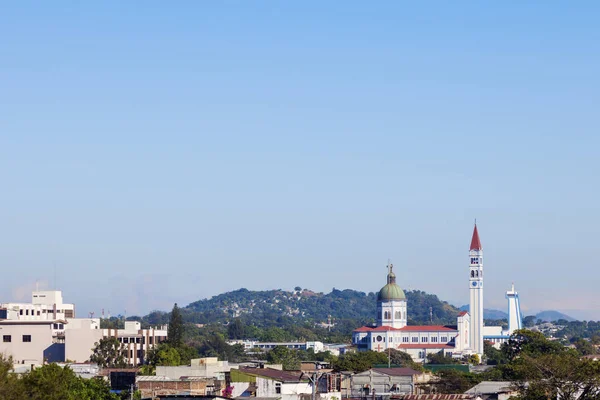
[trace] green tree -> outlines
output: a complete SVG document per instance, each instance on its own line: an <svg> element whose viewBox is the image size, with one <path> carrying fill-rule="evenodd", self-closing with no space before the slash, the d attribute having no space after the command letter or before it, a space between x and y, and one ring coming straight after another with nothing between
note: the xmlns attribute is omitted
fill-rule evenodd
<svg viewBox="0 0 600 400"><path fill-rule="evenodd" d="M459 361L450 356L445 355L443 351L439 351L441 352L427 354L427 363L430 364L438 364L436 365L445 364L455 364L459 363Z"/></svg>
<svg viewBox="0 0 600 400"><path fill-rule="evenodd" d="M281 364L284 370L298 370L300 367L301 358L298 351L282 346L278 346L270 350L267 354L267 361L273 364Z"/></svg>
<svg viewBox="0 0 600 400"><path fill-rule="evenodd" d="M368 351L363 351L365 352L350 353L339 356L338 359L333 362L333 368L337 371L346 371L363 372L377 365L388 365L388 358L386 354L382 352Z"/></svg>
<svg viewBox="0 0 600 400"><path fill-rule="evenodd" d="M110 392L110 389L106 383L99 379L84 379L77 377L73 371L67 367L61 367L55 364L48 364L34 370L22 377L21 382L24 389L24 394L23 398L30 400L118 400L118 397Z"/></svg>
<svg viewBox="0 0 600 400"><path fill-rule="evenodd" d="M596 349L594 345L590 341L580 338L576 340L575 340L573 344L574 344L577 350L578 351L583 355L591 355L596 354Z"/></svg>
<svg viewBox="0 0 600 400"><path fill-rule="evenodd" d="M148 354L148 364L154 367L159 366L177 366L181 364L181 359L180 354L177 348L173 347L170 343L161 343L153 348Z"/></svg>
<svg viewBox="0 0 600 400"><path fill-rule="evenodd" d="M448 394L463 393L479 383L481 378L471 373L467 373L454 369L444 369L436 373L439 379L435 384L436 391L439 393Z"/></svg>
<svg viewBox="0 0 600 400"><path fill-rule="evenodd" d="M167 334L169 343L170 343L175 347L180 347L183 343L183 319L180 310L176 302L175 303L170 316Z"/></svg>
<svg viewBox="0 0 600 400"><path fill-rule="evenodd" d="M394 349L391 349L385 352L389 357L391 365L395 366L399 366L411 368L418 371L423 371L424 369L422 365L413 361L412 357L408 353Z"/></svg>
<svg viewBox="0 0 600 400"><path fill-rule="evenodd" d="M2 399L7 400L20 400L24 398L23 387L20 381L14 373L12 373L13 367L13 362L12 357L6 357L0 353L0 392L2 395Z"/></svg>
<svg viewBox="0 0 600 400"><path fill-rule="evenodd" d="M235 340L236 339L244 339L246 334L245 329L245 325L241 320L240 318L236 318L228 324L228 333L229 339Z"/></svg>
<svg viewBox="0 0 600 400"><path fill-rule="evenodd" d="M93 352L90 358L90 361L96 363L101 367L122 368L127 366L123 353L120 348L120 344L117 338L113 337L106 337L97 342L92 350Z"/></svg>
<svg viewBox="0 0 600 400"><path fill-rule="evenodd" d="M526 328L530 328L534 326L535 326L536 320L536 316L530 315L532 316L527 316L522 319L523 326Z"/></svg>

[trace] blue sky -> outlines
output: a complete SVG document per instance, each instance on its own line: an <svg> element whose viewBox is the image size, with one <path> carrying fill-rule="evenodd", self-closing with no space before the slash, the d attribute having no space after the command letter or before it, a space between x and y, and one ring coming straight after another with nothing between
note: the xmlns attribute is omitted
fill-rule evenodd
<svg viewBox="0 0 600 400"><path fill-rule="evenodd" d="M600 220L598 196L600 30L597 26L598 5L594 2L409 3L405 2L182 2L167 5L163 2L44 3L22 2L0 5L0 252L1 301L25 299L34 285L62 288L66 300L76 303L79 315L103 309L128 315L163 309L238 288L261 289L305 287L328 292L332 287L376 291L384 284L388 257L395 264L399 283L405 288L426 290L458 305L468 303L468 250L473 221L477 217L485 253L486 307L505 308L504 292L514 280L525 310L560 309L580 317L600 319L598 243Z"/></svg>

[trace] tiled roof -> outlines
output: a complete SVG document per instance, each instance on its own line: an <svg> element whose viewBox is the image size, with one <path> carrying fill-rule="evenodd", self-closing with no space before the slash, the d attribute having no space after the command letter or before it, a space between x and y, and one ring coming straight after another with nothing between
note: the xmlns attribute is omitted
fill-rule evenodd
<svg viewBox="0 0 600 400"><path fill-rule="evenodd" d="M406 327L399 329L402 331L412 331L429 332L440 331L453 332L457 330L441 325L422 325L420 326L404 326Z"/></svg>
<svg viewBox="0 0 600 400"><path fill-rule="evenodd" d="M461 316L463 316L469 313L467 311L463 311L458 314L459 318Z"/></svg>
<svg viewBox="0 0 600 400"><path fill-rule="evenodd" d="M406 326L402 328L395 328L387 326L382 326L373 328L365 326L355 329L354 332L389 332L393 331L416 332L456 332L457 330L453 328L447 326L439 325L422 325L418 326Z"/></svg>

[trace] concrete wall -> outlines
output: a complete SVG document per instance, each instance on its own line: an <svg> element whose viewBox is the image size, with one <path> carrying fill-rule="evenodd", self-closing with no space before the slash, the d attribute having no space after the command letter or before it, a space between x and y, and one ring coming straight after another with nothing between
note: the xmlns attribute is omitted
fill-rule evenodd
<svg viewBox="0 0 600 400"><path fill-rule="evenodd" d="M390 376L378 373L372 370L370 370L359 374L355 374L352 378L352 395L355 396L365 389L365 385L368 385L368 390L365 394L370 395L375 388L376 393L387 393L391 392L394 385L396 385L397 390L394 391L397 393L408 394L412 394L414 389L412 376Z"/></svg>
<svg viewBox="0 0 600 400"><path fill-rule="evenodd" d="M288 383L280 382L270 379L260 377L256 377L256 387L257 385L256 397L281 397L281 400L298 400L298 395L303 394L311 394L313 390L309 382L296 382ZM277 393L277 388L280 387L280 393Z"/></svg>
<svg viewBox="0 0 600 400"><path fill-rule="evenodd" d="M92 353L92 350L97 342L103 337L102 330L93 328L93 321L80 321L80 325L78 329L70 328L65 330L65 359L73 362L82 363L88 361Z"/></svg>
<svg viewBox="0 0 600 400"><path fill-rule="evenodd" d="M12 356L15 364L30 364L41 365L44 361L44 352L53 345L52 330L51 324L47 323L8 324L4 323L0 325L0 352L8 356ZM23 335L31 335L31 342L23 342ZM4 342L4 336L10 336L11 342Z"/></svg>

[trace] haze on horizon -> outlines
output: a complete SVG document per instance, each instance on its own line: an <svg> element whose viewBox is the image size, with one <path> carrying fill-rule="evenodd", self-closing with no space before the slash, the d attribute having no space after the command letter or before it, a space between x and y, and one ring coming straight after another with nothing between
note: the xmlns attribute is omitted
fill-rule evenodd
<svg viewBox="0 0 600 400"><path fill-rule="evenodd" d="M552 4L488 3L461 8L454 4L323 2L262 4L238 2L180 2L167 8L161 2L109 3L4 3L0 10L0 107L0 266L4 272L0 285L0 301L27 300L34 286L63 289L65 301L75 303L79 316L104 308L114 314L142 314L244 287L255 290L300 287L327 292L334 287L376 292L385 282L387 259L392 259L402 288L423 290L459 306L468 302L468 246L476 217L485 254L485 308L505 309L504 293L514 281L525 311L555 309L580 318L600 319L598 239L600 234L598 131L600 33L596 21L600 5L594 2Z"/></svg>

